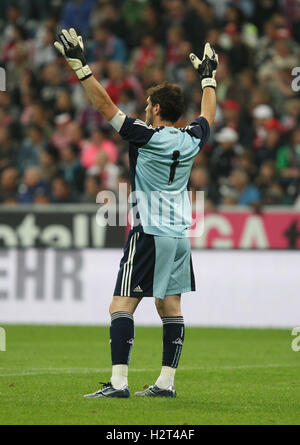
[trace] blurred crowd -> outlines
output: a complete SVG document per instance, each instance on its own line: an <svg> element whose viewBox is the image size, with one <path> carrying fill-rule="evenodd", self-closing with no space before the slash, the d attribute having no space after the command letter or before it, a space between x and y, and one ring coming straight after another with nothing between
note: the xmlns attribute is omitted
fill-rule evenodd
<svg viewBox="0 0 300 445"><path fill-rule="evenodd" d="M7 92L0 92L0 204L95 203L99 190L117 191L119 183L129 182L128 146L88 102L77 78L52 45L60 28L74 27L83 35L87 59L96 77L107 90L113 100L126 114L145 119L146 88L166 80L180 84L185 94L186 110L177 126L182 127L193 121L201 112L201 90L198 75L190 64L188 56L191 51L202 55L204 43L208 40L218 52L220 64L217 74L217 116L209 141L196 158L190 177L191 190L205 190L207 209L222 205L256 206L275 205L300 205L300 95L300 77L296 67L300 67L300 4L298 0L244 0L237 1L213 0L0 0L0 65L5 68L7 76Z"/></svg>

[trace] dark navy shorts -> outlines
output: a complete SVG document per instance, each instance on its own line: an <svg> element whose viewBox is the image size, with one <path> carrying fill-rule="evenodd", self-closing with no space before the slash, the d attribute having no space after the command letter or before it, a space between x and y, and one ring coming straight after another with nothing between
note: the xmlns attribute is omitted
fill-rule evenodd
<svg viewBox="0 0 300 445"><path fill-rule="evenodd" d="M153 297L163 299L167 295L179 294L195 290L195 282L192 263L190 242L189 238L179 238L151 235L131 230L128 237L124 250L124 254L121 260L114 295L119 296L142 297Z"/></svg>

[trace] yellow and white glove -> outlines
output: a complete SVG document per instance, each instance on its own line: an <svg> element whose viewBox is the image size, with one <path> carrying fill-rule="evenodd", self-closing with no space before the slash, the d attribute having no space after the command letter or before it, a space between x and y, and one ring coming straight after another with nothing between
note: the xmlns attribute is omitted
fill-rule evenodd
<svg viewBox="0 0 300 445"><path fill-rule="evenodd" d="M218 65L218 56L215 52L211 46L208 42L205 44L204 53L201 61L195 54L191 53L189 56L190 60L194 67L198 72L200 76L202 89L206 87L211 87L216 88L216 82L215 77Z"/></svg>
<svg viewBox="0 0 300 445"><path fill-rule="evenodd" d="M78 77L82 82L92 75L92 72L90 68L87 64L84 54L84 46L82 37L78 36L74 28L70 28L69 31L63 29L61 33L58 37L59 41L55 41L54 45L57 49L65 58L71 67L76 73Z"/></svg>

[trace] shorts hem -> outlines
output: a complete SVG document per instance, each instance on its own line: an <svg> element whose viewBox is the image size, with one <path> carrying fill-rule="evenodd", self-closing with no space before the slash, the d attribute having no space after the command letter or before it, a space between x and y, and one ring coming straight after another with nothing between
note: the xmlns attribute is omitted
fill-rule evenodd
<svg viewBox="0 0 300 445"><path fill-rule="evenodd" d="M165 297L166 296L180 294L184 293L189 292L195 291L195 289L190 287L189 288L179 289L171 290L167 290L164 296L157 296L154 298L164 299Z"/></svg>
<svg viewBox="0 0 300 445"><path fill-rule="evenodd" d="M114 293L113 296L128 297L142 298L143 297L153 297L153 295L148 294L144 294L140 292L139 293L127 295L120 295L120 293Z"/></svg>
<svg viewBox="0 0 300 445"><path fill-rule="evenodd" d="M197 289L193 288L189 287L190 288L179 289L173 290L169 290L165 292L167 293L163 296L156 296L152 294L136 293L135 294L131 293L130 295L120 295L120 293L114 293L113 296L127 297L138 298L145 298L143 297L150 298L148 297L163 299L165 298L165 296L179 294L196 291L195 290Z"/></svg>
<svg viewBox="0 0 300 445"><path fill-rule="evenodd" d="M179 289L171 290L167 290L166 292L166 296L175 294L179 294L189 292L195 291L195 288L194 288L188 287L190 288Z"/></svg>

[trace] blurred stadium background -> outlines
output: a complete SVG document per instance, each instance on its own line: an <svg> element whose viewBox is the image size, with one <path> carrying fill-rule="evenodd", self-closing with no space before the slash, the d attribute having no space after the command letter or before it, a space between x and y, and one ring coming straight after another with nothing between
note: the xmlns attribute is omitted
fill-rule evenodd
<svg viewBox="0 0 300 445"><path fill-rule="evenodd" d="M298 0L242 0L238 1L214 0L73 0L0 0L0 64L6 71L6 91L0 92L0 323L109 324L108 308L128 227L99 227L95 221L97 193L102 190L118 191L119 184L129 181L127 146L89 104L77 79L53 47L56 34L63 27L74 27L84 35L88 62L115 102L124 112L143 119L147 88L166 79L179 84L185 92L186 111L177 126L185 126L200 114L201 92L199 80L188 60L191 51L202 55L204 42L209 40L219 54L220 64L217 74L218 115L209 141L197 157L190 178L192 191L205 190L205 228L203 237L192 238L198 294L183 298L186 324L213 326L293 327L299 325L300 301L299 271L300 219L300 92L292 88L292 70L300 65L300 5ZM135 319L141 324L161 324L149 299L139 309Z"/></svg>

